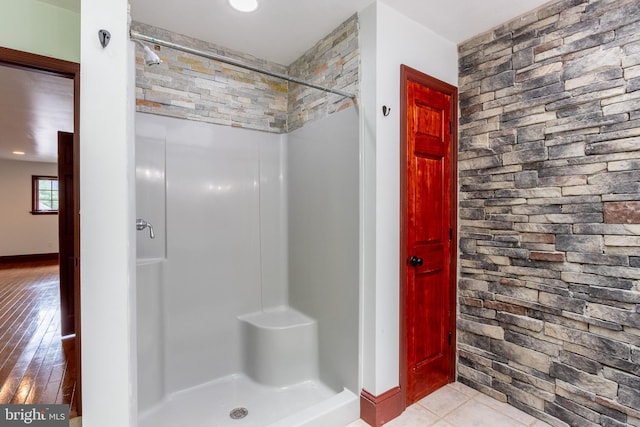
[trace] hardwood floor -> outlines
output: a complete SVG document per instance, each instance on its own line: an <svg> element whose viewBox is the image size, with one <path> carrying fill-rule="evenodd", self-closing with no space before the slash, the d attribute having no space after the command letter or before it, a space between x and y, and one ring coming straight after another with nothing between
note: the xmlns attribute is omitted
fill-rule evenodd
<svg viewBox="0 0 640 427"><path fill-rule="evenodd" d="M71 416L75 416L75 409L73 405L76 380L74 339L68 339L63 341L60 336L60 310L58 266L41 262L8 264L0 265L0 404L47 404L62 403L71 405Z"/></svg>

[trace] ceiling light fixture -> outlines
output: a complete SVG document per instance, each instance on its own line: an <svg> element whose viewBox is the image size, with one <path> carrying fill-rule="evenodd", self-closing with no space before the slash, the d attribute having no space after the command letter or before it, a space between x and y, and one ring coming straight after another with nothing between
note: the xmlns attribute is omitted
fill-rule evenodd
<svg viewBox="0 0 640 427"><path fill-rule="evenodd" d="M258 7L258 0L228 0L230 5L235 9L242 12L251 12L255 11Z"/></svg>
<svg viewBox="0 0 640 427"><path fill-rule="evenodd" d="M13 151L12 154L17 155L25 155L25 152L21 151Z"/></svg>

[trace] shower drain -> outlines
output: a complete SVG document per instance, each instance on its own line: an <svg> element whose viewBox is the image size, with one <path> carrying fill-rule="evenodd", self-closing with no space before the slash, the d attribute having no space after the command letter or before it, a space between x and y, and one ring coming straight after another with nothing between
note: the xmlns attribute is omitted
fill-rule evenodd
<svg viewBox="0 0 640 427"><path fill-rule="evenodd" d="M239 408L235 408L230 411L229 415L231 419L241 419L247 416L248 414L248 409L243 407L237 407Z"/></svg>

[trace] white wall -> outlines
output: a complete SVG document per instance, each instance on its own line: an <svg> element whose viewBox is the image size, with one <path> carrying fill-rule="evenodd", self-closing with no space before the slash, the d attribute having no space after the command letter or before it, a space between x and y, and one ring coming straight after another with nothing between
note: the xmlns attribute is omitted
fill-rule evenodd
<svg viewBox="0 0 640 427"><path fill-rule="evenodd" d="M32 206L32 175L57 176L57 164L0 159L0 196L3 208L0 212L0 256L58 253L58 215L34 215L30 213Z"/></svg>
<svg viewBox="0 0 640 427"><path fill-rule="evenodd" d="M166 175L165 171L166 159L166 127L161 120L144 120L145 115L136 114L135 135L136 177L136 218L144 219L152 225L155 235L154 239L150 239L150 231L146 229L136 233L136 260L161 260L166 258Z"/></svg>
<svg viewBox="0 0 640 427"><path fill-rule="evenodd" d="M80 62L80 14L71 10L38 0L0 0L0 46L18 50L75 62Z"/></svg>
<svg viewBox="0 0 640 427"><path fill-rule="evenodd" d="M338 391L345 387L358 391L358 113L351 108L305 126L288 135L279 135L136 112L137 216L153 221L157 237L151 241L146 230L137 233L138 250L137 285L139 376L139 404L142 411L151 407L167 394L242 371L242 345L237 316L289 303L319 322L321 379ZM287 233L290 251L287 255Z"/></svg>
<svg viewBox="0 0 640 427"><path fill-rule="evenodd" d="M284 238L276 232L271 233L272 242L261 231L275 231L282 215L279 209L281 198L261 199L262 191L268 192L270 183L276 183L281 169L279 164L282 136L262 132L186 120L160 117L167 125L167 260L165 271L166 318L166 374L168 391L176 391L242 371L242 336L237 316L263 310L265 299L272 305L286 305L286 280L262 275L263 255L268 255L277 266L285 262L282 246ZM272 171L274 176L266 177L261 172ZM261 242L269 252L262 253Z"/></svg>
<svg viewBox="0 0 640 427"><path fill-rule="evenodd" d="M165 310L166 298L163 291L165 285L164 272L166 261L166 127L159 118L136 112L135 135L136 200L136 217L150 221L156 237L152 240L148 229L136 232L136 305L137 361L138 409L142 412L150 408L164 398L166 392L165 365ZM148 116L155 120L143 120Z"/></svg>
<svg viewBox="0 0 640 427"><path fill-rule="evenodd" d="M166 301L163 290L165 285L164 274L165 261L157 259L152 261L147 259L137 264L136 269L136 308L137 316L136 320L137 348L138 359L137 366L138 407L141 412L153 407L165 397L166 390L165 365L165 327L164 317Z"/></svg>
<svg viewBox="0 0 640 427"><path fill-rule="evenodd" d="M364 293L364 320L363 343L364 349L363 388L376 396L399 385L399 238L400 116L400 65L404 64L453 85L457 85L457 46L408 18L378 0L361 13L361 38L364 123L364 193L363 218L366 229L376 231L364 243L365 253L363 261ZM382 104L392 109L389 117L383 117L381 111ZM374 81L375 93L371 92Z"/></svg>
<svg viewBox="0 0 640 427"><path fill-rule="evenodd" d="M359 225L359 172L359 118L355 108L350 108L304 126L287 135L289 242L289 297L291 306L317 320L319 333L320 380L339 391L345 386L355 393L359 392L358 364L359 304Z"/></svg>
<svg viewBox="0 0 640 427"><path fill-rule="evenodd" d="M134 46L128 36L128 0L82 0L81 20L81 108L80 121L81 264L83 427L127 427L136 425L137 414L135 322L135 238L134 196L135 192L133 119L134 101ZM99 29L108 29L112 36L108 48L102 48L98 39Z"/></svg>
<svg viewBox="0 0 640 427"><path fill-rule="evenodd" d="M140 362L139 397L142 411L159 400L158 387L171 393L242 371L242 338L238 316L271 307L287 304L286 201L284 174L284 142L287 136L150 114L136 113L136 140L137 198L136 215L153 222L156 238L150 240L148 230L138 232L138 322ZM163 356L158 359L158 343L164 343Z"/></svg>

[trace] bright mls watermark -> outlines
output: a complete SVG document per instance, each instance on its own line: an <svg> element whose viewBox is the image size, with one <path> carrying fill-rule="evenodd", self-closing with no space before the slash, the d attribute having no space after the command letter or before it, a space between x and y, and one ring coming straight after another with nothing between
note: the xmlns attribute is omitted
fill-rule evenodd
<svg viewBox="0 0 640 427"><path fill-rule="evenodd" d="M69 427L69 405L65 404L53 404L49 405L0 405L0 427L34 426L35 427Z"/></svg>

